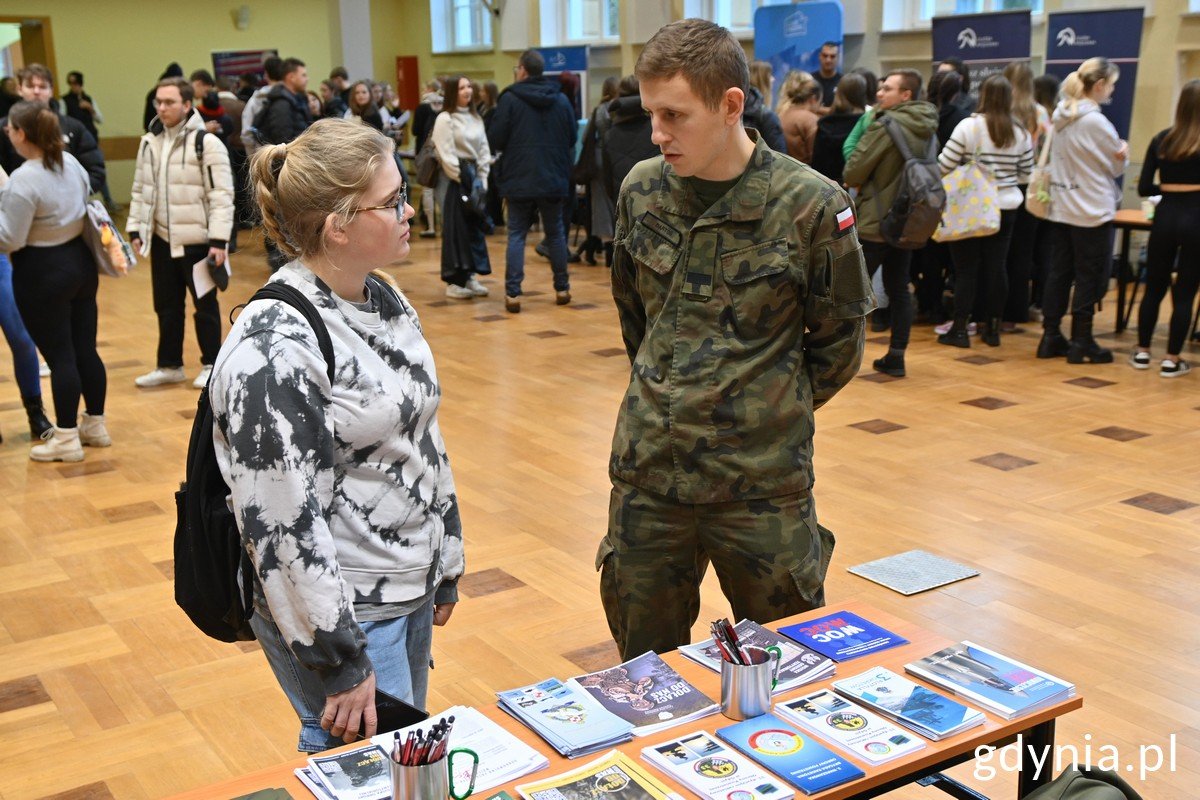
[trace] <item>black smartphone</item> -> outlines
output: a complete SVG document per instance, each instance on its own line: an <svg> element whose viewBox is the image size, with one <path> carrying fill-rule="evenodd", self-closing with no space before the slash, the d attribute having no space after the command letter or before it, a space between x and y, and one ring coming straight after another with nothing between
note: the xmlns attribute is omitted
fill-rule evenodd
<svg viewBox="0 0 1200 800"><path fill-rule="evenodd" d="M429 718L428 713L412 705L381 690L376 689L375 696L379 732L391 732L423 721Z"/></svg>

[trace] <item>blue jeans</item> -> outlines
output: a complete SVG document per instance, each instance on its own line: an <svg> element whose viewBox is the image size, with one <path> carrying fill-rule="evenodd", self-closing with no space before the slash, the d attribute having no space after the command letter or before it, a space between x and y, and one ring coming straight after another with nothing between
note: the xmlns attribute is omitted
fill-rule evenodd
<svg viewBox="0 0 1200 800"><path fill-rule="evenodd" d="M505 289L507 296L516 297L522 295L521 287L524 277L525 246L527 234L533 222L535 210L541 217L550 255L554 290L559 291L569 290L569 278L567 265L568 249L563 224L563 198L514 199L507 198L508 216L507 222L508 238L506 254Z"/></svg>
<svg viewBox="0 0 1200 800"><path fill-rule="evenodd" d="M407 616L381 621L359 623L367 638L367 652L373 667L377 688L422 709L425 705L428 683L428 672L432 665L431 652L433 605L432 600ZM250 624L279 683L301 722L298 751L312 753L340 746L346 743L322 729L320 723L326 697L323 685L316 673L303 666L292 653L272 618L257 603Z"/></svg>
<svg viewBox="0 0 1200 800"><path fill-rule="evenodd" d="M17 308L13 293L12 282L12 265L7 255L0 253L0 326L12 352L15 377L23 398L32 399L41 397L38 355L35 345L26 328Z"/></svg>

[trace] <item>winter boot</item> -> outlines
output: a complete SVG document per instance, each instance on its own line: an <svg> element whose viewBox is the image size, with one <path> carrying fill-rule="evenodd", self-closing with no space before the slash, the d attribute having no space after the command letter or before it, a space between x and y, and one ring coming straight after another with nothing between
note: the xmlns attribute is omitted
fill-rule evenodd
<svg viewBox="0 0 1200 800"><path fill-rule="evenodd" d="M22 397L30 428L31 439L41 439L44 434L54 427L45 414L41 396L33 397Z"/></svg>
<svg viewBox="0 0 1200 800"><path fill-rule="evenodd" d="M968 330L968 323L966 319L955 319L951 328L944 333L938 335L937 343L962 348L968 348L971 346Z"/></svg>
<svg viewBox="0 0 1200 800"><path fill-rule="evenodd" d="M1051 326L1046 325L1035 356L1040 359L1047 359L1067 356L1069 348L1069 343L1062 333L1058 325Z"/></svg>
<svg viewBox="0 0 1200 800"><path fill-rule="evenodd" d="M79 438L83 446L100 447L108 447L113 443L106 428L104 415L89 415L84 412L79 428Z"/></svg>
<svg viewBox="0 0 1200 800"><path fill-rule="evenodd" d="M46 437L43 443L32 447L30 453L31 460L41 462L52 462L56 461L77 462L84 460L84 454L80 440L79 428L65 428L53 427Z"/></svg>
<svg viewBox="0 0 1200 800"><path fill-rule="evenodd" d="M874 360L873 365L874 370L895 377L905 377L906 373L904 357L904 351L895 352L890 350L884 357Z"/></svg>
<svg viewBox="0 0 1200 800"><path fill-rule="evenodd" d="M1097 364L1112 363L1114 359L1112 351L1101 347L1092 336L1093 322L1092 317L1082 317L1073 314L1071 338L1067 355L1067 361L1072 364L1091 363Z"/></svg>
<svg viewBox="0 0 1200 800"><path fill-rule="evenodd" d="M989 346L994 347L1000 346L1000 340L1001 324L999 318L990 318L980 333L981 342L982 341Z"/></svg>

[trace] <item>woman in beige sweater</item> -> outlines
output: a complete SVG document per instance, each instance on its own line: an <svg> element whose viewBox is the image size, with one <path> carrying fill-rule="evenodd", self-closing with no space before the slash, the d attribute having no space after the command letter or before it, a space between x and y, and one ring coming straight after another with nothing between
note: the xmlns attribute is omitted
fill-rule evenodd
<svg viewBox="0 0 1200 800"><path fill-rule="evenodd" d="M823 88L809 75L803 74L796 80L791 80L791 74L785 86L788 90L782 101L778 112L787 144L787 151L789 155L805 163L811 163L815 138L820 117L819 111Z"/></svg>

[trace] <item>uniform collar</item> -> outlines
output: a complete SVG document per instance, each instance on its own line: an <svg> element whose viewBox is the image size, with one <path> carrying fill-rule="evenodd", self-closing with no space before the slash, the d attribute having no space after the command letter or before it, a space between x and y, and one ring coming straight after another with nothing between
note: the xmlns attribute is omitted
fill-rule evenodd
<svg viewBox="0 0 1200 800"><path fill-rule="evenodd" d="M748 128L747 133L755 144L755 148L739 182L713 209L704 219L715 222L728 218L734 221L758 220L763 218L769 190L772 165L777 156L764 141L757 131ZM700 201L688 182L676 175L672 167L664 161L662 167L662 177L657 204L662 210L695 219L710 209L700 207Z"/></svg>

